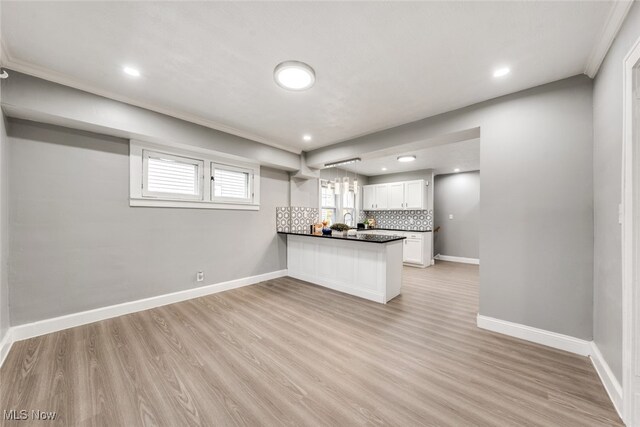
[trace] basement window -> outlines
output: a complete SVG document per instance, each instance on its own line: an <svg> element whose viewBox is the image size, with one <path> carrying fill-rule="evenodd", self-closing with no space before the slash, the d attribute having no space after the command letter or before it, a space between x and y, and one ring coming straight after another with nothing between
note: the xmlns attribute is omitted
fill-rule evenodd
<svg viewBox="0 0 640 427"><path fill-rule="evenodd" d="M212 174L211 178L212 184L212 200L221 202L250 203L252 199L252 184L253 176L251 170L227 165L212 163L211 166Z"/></svg>
<svg viewBox="0 0 640 427"><path fill-rule="evenodd" d="M203 175L204 161L185 157L175 156L165 153L161 153L143 150L143 172L142 193L143 197L194 200L202 200Z"/></svg>
<svg viewBox="0 0 640 427"><path fill-rule="evenodd" d="M254 210L259 210L259 197L260 165L248 161L244 161L214 151L193 147L193 151L175 146L165 146L132 140L130 144L130 206L167 207Z"/></svg>

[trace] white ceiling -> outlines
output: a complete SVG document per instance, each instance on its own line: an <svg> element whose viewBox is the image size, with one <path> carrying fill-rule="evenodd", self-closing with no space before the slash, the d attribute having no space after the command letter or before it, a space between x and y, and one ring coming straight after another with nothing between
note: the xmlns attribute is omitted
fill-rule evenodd
<svg viewBox="0 0 640 427"><path fill-rule="evenodd" d="M290 2L2 2L2 32L6 66L63 83L295 151L308 150L423 118L512 92L583 73L612 8L613 2L547 2L525 1L497 2ZM289 92L278 87L273 80L273 67L285 60L302 60L315 68L317 80L313 88L304 92ZM493 69L508 65L513 73L502 80L492 78ZM142 77L134 79L121 73L124 64L140 68ZM314 136L311 142L301 140L305 132Z"/></svg>
<svg viewBox="0 0 640 427"><path fill-rule="evenodd" d="M339 168L364 175L371 176L428 169L434 169L435 175L453 173L455 168L462 172L480 170L480 138L466 141L445 144L417 150L400 152L375 158L362 157L362 161L355 164L344 165ZM416 155L416 161L403 163L397 161L397 157L401 155ZM387 170L383 171L384 166Z"/></svg>

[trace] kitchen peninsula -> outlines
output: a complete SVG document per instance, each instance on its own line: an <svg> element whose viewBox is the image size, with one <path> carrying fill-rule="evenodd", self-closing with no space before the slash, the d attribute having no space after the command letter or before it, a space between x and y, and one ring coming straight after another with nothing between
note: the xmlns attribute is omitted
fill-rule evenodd
<svg viewBox="0 0 640 427"><path fill-rule="evenodd" d="M285 232L277 232L287 236L287 256L288 276L380 303L386 303L400 294L402 278L403 252L402 242L405 236L371 235L344 236L340 235L324 236L307 233Z"/></svg>

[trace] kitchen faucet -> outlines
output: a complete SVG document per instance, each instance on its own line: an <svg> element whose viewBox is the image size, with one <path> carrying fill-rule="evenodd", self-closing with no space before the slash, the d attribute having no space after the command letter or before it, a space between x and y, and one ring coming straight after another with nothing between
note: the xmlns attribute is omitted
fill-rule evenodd
<svg viewBox="0 0 640 427"><path fill-rule="evenodd" d="M346 212L343 216L343 219L344 223L350 226L354 225L352 224L353 218L351 213L350 212ZM347 214L349 217L349 222L347 222Z"/></svg>

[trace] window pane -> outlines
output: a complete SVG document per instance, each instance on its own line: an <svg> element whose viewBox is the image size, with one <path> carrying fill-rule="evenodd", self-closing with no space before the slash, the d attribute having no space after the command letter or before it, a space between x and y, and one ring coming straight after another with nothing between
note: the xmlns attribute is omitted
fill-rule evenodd
<svg viewBox="0 0 640 427"><path fill-rule="evenodd" d="M333 190L326 187L322 187L322 206L325 207L334 207L335 205L335 195Z"/></svg>
<svg viewBox="0 0 640 427"><path fill-rule="evenodd" d="M348 191L350 192L346 192L343 196L343 208L355 208L355 195L353 191Z"/></svg>
<svg viewBox="0 0 640 427"><path fill-rule="evenodd" d="M152 192L191 195L197 196L199 194L198 165L164 158L154 157L148 157L148 180L147 178L148 191Z"/></svg>
<svg viewBox="0 0 640 427"><path fill-rule="evenodd" d="M327 221L329 225L333 224L335 221L335 209L331 209L323 208L322 211L322 221Z"/></svg>
<svg viewBox="0 0 640 427"><path fill-rule="evenodd" d="M220 169L215 169L214 176L214 196L217 197L247 199L249 198L249 173L245 172L235 171Z"/></svg>

